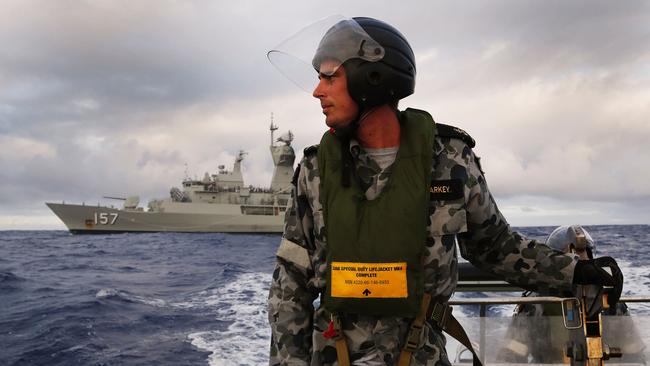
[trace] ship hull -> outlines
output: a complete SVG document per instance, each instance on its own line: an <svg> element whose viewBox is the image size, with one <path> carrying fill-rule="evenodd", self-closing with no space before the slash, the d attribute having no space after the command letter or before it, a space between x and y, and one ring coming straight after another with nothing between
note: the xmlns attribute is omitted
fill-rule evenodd
<svg viewBox="0 0 650 366"><path fill-rule="evenodd" d="M236 233L281 233L283 229L284 212L278 212L274 215L247 215L241 214L241 207L237 205L208 205L197 213L197 205L192 203L192 212L185 212L183 205L176 205L177 212L151 212L139 210L123 210L110 207L57 203L45 203L49 208L59 217L72 233L80 234L139 232L213 232Z"/></svg>

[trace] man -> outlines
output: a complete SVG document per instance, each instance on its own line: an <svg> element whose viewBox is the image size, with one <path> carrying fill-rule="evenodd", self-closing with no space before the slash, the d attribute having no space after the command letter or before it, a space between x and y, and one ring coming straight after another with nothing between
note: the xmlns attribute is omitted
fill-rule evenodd
<svg viewBox="0 0 650 366"><path fill-rule="evenodd" d="M585 344L584 329L567 330L564 325L561 305L552 303L532 304L519 304L515 310L515 316L506 335L503 348L497 356L500 362L528 363L529 359L534 363L566 363L570 361L565 354L565 345L570 341ZM544 243L555 250L567 253L574 253L582 260L595 259L596 245L592 237L586 229L579 225L565 225L555 228ZM627 317L613 320L603 325L603 333L618 341L616 345L622 348L626 361L638 362L643 359L642 351L644 347L631 319ZM599 304L598 291L580 286L573 286L573 288L560 291L549 289L542 289L535 292L526 292L523 296L555 296L571 298L585 294L589 308ZM615 307L607 309L598 308L603 315L630 316L626 303L618 302ZM621 335L621 329L614 328L625 328L625 333Z"/></svg>
<svg viewBox="0 0 650 366"><path fill-rule="evenodd" d="M523 237L512 231L499 211L489 191L477 157L473 153L474 140L461 129L434 123L429 113L413 109L397 110L398 101L413 93L415 84L415 57L405 37L389 24L370 18L342 19L327 30L313 55L312 64L319 78L312 95L319 100L329 131L323 135L320 145L307 148L294 178L293 200L287 212L285 231L277 255L277 264L270 289L268 314L272 332L270 365L422 365L449 364L441 328L441 312L455 288L457 276L456 239L463 256L475 265L526 288L535 289L541 284L561 288L584 282L621 286L622 277L616 266L614 279L593 262L581 261ZM275 63L273 50L268 57Z"/></svg>

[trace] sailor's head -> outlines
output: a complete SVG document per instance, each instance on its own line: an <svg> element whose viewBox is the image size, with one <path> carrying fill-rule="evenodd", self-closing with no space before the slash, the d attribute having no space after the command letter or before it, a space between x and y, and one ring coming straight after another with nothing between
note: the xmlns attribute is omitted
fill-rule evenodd
<svg viewBox="0 0 650 366"><path fill-rule="evenodd" d="M574 253L580 256L580 259L593 259L595 252L595 243L591 236L584 227L577 225L565 225L557 228L552 232L546 240L546 245L553 249L567 253Z"/></svg>
<svg viewBox="0 0 650 366"><path fill-rule="evenodd" d="M327 31L320 41L311 63L319 76L319 81L312 95L320 100L328 126L336 128L347 125L367 109L384 104L391 104L396 107L398 101L414 92L416 71L414 54L406 38L396 29L387 23L373 18L357 17L339 21Z"/></svg>

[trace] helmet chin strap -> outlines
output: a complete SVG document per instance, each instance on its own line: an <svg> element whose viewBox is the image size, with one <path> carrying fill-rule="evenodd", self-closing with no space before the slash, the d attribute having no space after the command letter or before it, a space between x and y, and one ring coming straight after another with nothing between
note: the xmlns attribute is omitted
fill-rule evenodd
<svg viewBox="0 0 650 366"><path fill-rule="evenodd" d="M335 128L334 133L341 141L348 140L348 141L352 138L356 136L356 133L359 127L359 119L355 119L347 125L343 127Z"/></svg>
<svg viewBox="0 0 650 366"><path fill-rule="evenodd" d="M360 112L355 119L354 119L348 124L346 126L334 129L334 132L337 137L342 140L348 140L356 136L356 134L361 122L372 112L380 106L374 106L369 108L365 108L364 111Z"/></svg>

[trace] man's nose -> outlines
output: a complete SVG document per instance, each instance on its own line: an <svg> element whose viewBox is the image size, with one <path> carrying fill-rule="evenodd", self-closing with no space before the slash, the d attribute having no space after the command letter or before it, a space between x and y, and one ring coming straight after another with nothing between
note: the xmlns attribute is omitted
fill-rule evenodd
<svg viewBox="0 0 650 366"><path fill-rule="evenodd" d="M320 98L325 95L324 94L322 88L322 84L323 80L321 79L316 86L312 94L314 98Z"/></svg>

